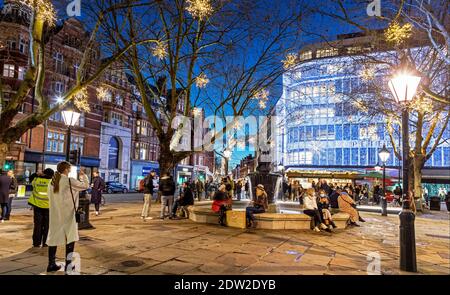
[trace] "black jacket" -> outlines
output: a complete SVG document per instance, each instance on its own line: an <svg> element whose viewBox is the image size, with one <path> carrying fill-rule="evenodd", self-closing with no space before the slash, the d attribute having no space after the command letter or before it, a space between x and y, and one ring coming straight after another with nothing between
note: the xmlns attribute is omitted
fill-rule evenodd
<svg viewBox="0 0 450 295"><path fill-rule="evenodd" d="M0 203L8 203L9 199L9 195L11 180L11 178L6 175L0 175Z"/></svg>
<svg viewBox="0 0 450 295"><path fill-rule="evenodd" d="M160 180L159 189L161 192L162 196L173 196L175 192L176 189L175 184L172 178L173 177L162 177Z"/></svg>
<svg viewBox="0 0 450 295"><path fill-rule="evenodd" d="M338 192L334 191L331 194L329 199L330 203L330 207L333 208L339 208L338 202L339 194Z"/></svg>
<svg viewBox="0 0 450 295"><path fill-rule="evenodd" d="M12 177L11 180L9 191L10 194L16 194L18 191L18 183L16 178L14 177Z"/></svg>
<svg viewBox="0 0 450 295"><path fill-rule="evenodd" d="M183 195L181 199L180 200L180 205L183 206L194 205L194 199L193 194L190 188L188 187L184 189Z"/></svg>
<svg viewBox="0 0 450 295"><path fill-rule="evenodd" d="M149 175L144 178L144 194L153 194L154 188L153 181L153 177L150 175Z"/></svg>

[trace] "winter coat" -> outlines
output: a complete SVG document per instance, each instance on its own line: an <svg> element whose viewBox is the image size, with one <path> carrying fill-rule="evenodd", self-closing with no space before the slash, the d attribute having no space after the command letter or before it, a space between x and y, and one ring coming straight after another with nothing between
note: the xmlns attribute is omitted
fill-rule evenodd
<svg viewBox="0 0 450 295"><path fill-rule="evenodd" d="M159 190L161 191L162 196L173 196L175 192L176 189L175 184L172 178L173 177L166 176L165 177L161 177L159 186Z"/></svg>
<svg viewBox="0 0 450 295"><path fill-rule="evenodd" d="M214 196L212 206L212 211L216 212L220 212L219 211L222 205L224 205L226 206L230 204L231 199L228 198L228 194L226 192L218 191L217 191Z"/></svg>
<svg viewBox="0 0 450 295"><path fill-rule="evenodd" d="M89 188L89 178L85 175L81 177L80 181L71 177L70 179L73 195L73 199L72 196L69 185L69 176L61 175L59 186L59 192L54 194L53 185L50 184L48 188L49 208L49 229L47 243L50 246L56 246L68 244L79 240L78 230L78 226L75 219L75 208L78 208L79 200L79 192ZM73 201L73 200L75 201L75 207Z"/></svg>
<svg viewBox="0 0 450 295"><path fill-rule="evenodd" d="M97 176L98 177L94 177L92 185L91 199L91 203L96 204L102 203L101 202L102 196L102 192L105 187L105 183L103 179L101 177Z"/></svg>
<svg viewBox="0 0 450 295"><path fill-rule="evenodd" d="M188 187L186 188L185 189L182 198L180 198L180 204L181 206L185 206L194 205L194 199L193 194L190 188Z"/></svg>
<svg viewBox="0 0 450 295"><path fill-rule="evenodd" d="M9 194L11 182L11 178L6 175L0 175L0 203L8 203L9 199Z"/></svg>
<svg viewBox="0 0 450 295"><path fill-rule="evenodd" d="M153 180L154 180L153 176L149 175L148 175L144 178L144 182L143 189L144 194L153 194L154 188Z"/></svg>
<svg viewBox="0 0 450 295"><path fill-rule="evenodd" d="M308 195L305 195L303 199L304 205L304 210L317 210L318 208L316 200L316 198Z"/></svg>
<svg viewBox="0 0 450 295"><path fill-rule="evenodd" d="M18 183L16 178L15 177L11 177L11 181L9 190L9 194L15 194L13 195L17 194L18 190Z"/></svg>

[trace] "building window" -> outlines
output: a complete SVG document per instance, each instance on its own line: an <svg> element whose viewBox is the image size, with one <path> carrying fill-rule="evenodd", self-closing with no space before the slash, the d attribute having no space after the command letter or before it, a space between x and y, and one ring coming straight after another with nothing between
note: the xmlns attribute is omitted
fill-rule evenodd
<svg viewBox="0 0 450 295"><path fill-rule="evenodd" d="M63 62L64 58L61 52L55 52L53 56L54 61L55 65L55 72L62 74L63 72Z"/></svg>
<svg viewBox="0 0 450 295"><path fill-rule="evenodd" d="M46 150L49 152L62 153L64 152L65 142L65 134L62 133L49 131L47 135L47 146Z"/></svg>
<svg viewBox="0 0 450 295"><path fill-rule="evenodd" d="M26 51L27 46L27 42L25 40L21 35L19 38L19 51L24 54Z"/></svg>
<svg viewBox="0 0 450 295"><path fill-rule="evenodd" d="M359 46L356 46L352 47L348 47L347 50L347 54L357 54L362 52L362 48Z"/></svg>
<svg viewBox="0 0 450 295"><path fill-rule="evenodd" d="M15 66L12 64L4 64L3 72L3 76L5 77L14 78L14 76Z"/></svg>
<svg viewBox="0 0 450 295"><path fill-rule="evenodd" d="M338 49L336 48L328 48L324 49L321 49L317 50L316 55L317 58L326 57L334 56L338 55Z"/></svg>
<svg viewBox="0 0 450 295"><path fill-rule="evenodd" d="M25 67L19 66L18 73L18 79L20 80L24 80L26 70Z"/></svg>
<svg viewBox="0 0 450 295"><path fill-rule="evenodd" d="M64 91L64 84L61 82L54 82L53 85L53 89L56 94L61 95Z"/></svg>
<svg viewBox="0 0 450 295"><path fill-rule="evenodd" d="M115 100L117 105L122 106L123 106L123 97L119 94L117 94Z"/></svg>
<svg viewBox="0 0 450 295"><path fill-rule="evenodd" d="M111 122L113 125L122 126L123 124L123 119L122 115L114 112L112 112L111 115Z"/></svg>
<svg viewBox="0 0 450 295"><path fill-rule="evenodd" d="M75 150L80 149L80 153L83 154L84 146L84 137L80 136L72 135L71 138L71 150Z"/></svg>
<svg viewBox="0 0 450 295"><path fill-rule="evenodd" d="M312 59L312 51L308 51L301 53L299 57L300 62L301 61L305 60Z"/></svg>
<svg viewBox="0 0 450 295"><path fill-rule="evenodd" d="M7 42L7 46L9 49L10 50L16 50L16 40L8 40Z"/></svg>

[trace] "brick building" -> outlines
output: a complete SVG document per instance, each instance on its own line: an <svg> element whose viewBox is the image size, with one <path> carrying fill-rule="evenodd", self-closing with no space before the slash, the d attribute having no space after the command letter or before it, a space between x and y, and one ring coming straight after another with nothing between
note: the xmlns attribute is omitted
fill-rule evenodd
<svg viewBox="0 0 450 295"><path fill-rule="evenodd" d="M50 104L56 104L61 95L74 83L78 66L81 60L88 35L80 22L75 19L68 19L59 23L48 32L45 48L46 60L45 67L46 75L44 85L44 95L51 98ZM7 159L13 166L19 178L26 179L32 173L47 167L56 168L56 163L65 159L65 154L67 135L67 129L64 124L60 113L56 113L49 120L24 134L21 139L11 146ZM24 77L28 62L29 31L30 11L28 7L21 5L15 1L6 1L0 15L0 44L5 44L0 49L0 61L1 77L6 100L14 94ZM100 165L99 155L100 129L102 118L102 108L96 97L94 87L87 87L89 101L92 111L81 115L79 122L73 129L71 144L72 149L80 148L82 153L81 164L89 174ZM30 91L30 95L22 107L21 112L14 118L17 120L33 112L37 108L37 103L33 96L33 91ZM88 71L92 70L98 60L99 52L92 51Z"/></svg>

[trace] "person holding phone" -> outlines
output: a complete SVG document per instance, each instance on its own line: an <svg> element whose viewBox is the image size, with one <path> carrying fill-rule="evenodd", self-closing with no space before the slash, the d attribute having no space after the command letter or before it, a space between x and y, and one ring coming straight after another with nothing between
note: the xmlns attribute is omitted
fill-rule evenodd
<svg viewBox="0 0 450 295"><path fill-rule="evenodd" d="M75 216L79 200L79 192L89 188L89 180L84 171L80 170L79 175L80 180L68 176L72 168L69 162L64 161L57 164L57 171L56 171L48 188L49 210L49 229L47 243L49 247L48 255L49 260L47 272L52 272L57 271L62 267L56 264L56 258L57 246L66 245L66 263L65 268L66 274L71 263L70 257L74 250L75 242L79 240L78 227Z"/></svg>

